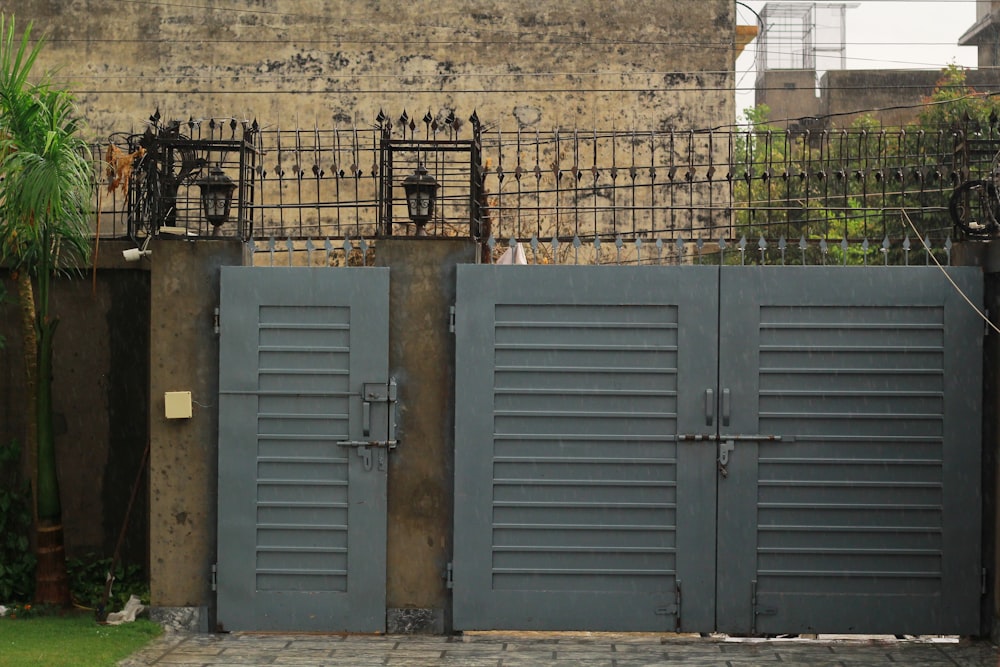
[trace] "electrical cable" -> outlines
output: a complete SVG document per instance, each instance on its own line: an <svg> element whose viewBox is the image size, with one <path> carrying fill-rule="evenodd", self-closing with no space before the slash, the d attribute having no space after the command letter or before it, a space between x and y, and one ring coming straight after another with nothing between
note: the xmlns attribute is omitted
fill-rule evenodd
<svg viewBox="0 0 1000 667"><path fill-rule="evenodd" d="M899 209L906 221L920 239L924 247L928 254L955 290L963 299L979 316L983 321L997 333L1000 333L1000 327L992 323L984 312L972 302L969 298L954 281L930 250L925 241L920 235L905 209Z"/></svg>

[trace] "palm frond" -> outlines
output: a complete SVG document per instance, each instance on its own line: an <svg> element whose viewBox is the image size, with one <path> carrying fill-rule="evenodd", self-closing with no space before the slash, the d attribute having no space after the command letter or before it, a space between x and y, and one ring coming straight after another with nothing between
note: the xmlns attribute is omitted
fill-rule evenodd
<svg viewBox="0 0 1000 667"><path fill-rule="evenodd" d="M50 87L44 78L42 85L28 82L28 75L37 57L40 44L30 45L30 25L18 41L13 20L0 16L0 255L33 274L38 270L59 269L69 257L86 258L89 248L90 195L93 188L95 169L84 142L77 134L79 129L74 98L69 92Z"/></svg>

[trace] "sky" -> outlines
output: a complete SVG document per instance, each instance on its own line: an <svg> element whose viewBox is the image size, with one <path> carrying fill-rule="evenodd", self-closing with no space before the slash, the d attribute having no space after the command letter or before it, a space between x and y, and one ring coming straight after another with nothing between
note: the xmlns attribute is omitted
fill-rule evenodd
<svg viewBox="0 0 1000 667"><path fill-rule="evenodd" d="M846 10L846 68L851 69L940 69L951 63L969 67L976 67L976 48L957 46L958 38L976 22L975 0L854 0L848 5L857 5ZM753 93L757 56L757 39L747 47L737 62L737 110L753 106ZM768 3L754 0L740 0L736 7L739 24L753 24L757 19L748 8L758 12ZM817 69L826 69L818 60Z"/></svg>

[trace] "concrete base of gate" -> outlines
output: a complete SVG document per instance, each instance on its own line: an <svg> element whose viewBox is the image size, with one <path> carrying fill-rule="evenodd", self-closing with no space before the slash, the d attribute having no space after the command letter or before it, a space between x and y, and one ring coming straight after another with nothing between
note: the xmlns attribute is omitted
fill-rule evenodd
<svg viewBox="0 0 1000 667"><path fill-rule="evenodd" d="M388 634L427 634L440 635L446 632L445 626L444 609L397 608L387 610L386 623L386 630Z"/></svg>
<svg viewBox="0 0 1000 667"><path fill-rule="evenodd" d="M150 619L159 624L168 632L192 632L205 633L209 631L207 607L151 607L150 612Z"/></svg>

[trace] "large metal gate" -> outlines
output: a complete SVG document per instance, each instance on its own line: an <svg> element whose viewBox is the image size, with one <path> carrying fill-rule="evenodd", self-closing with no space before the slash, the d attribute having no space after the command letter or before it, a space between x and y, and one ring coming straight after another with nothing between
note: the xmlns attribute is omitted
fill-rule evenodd
<svg viewBox="0 0 1000 667"><path fill-rule="evenodd" d="M456 629L720 630L731 633L846 632L926 634L977 632L980 588L980 421L982 321L940 270L926 268L720 267L469 267L458 270L454 621ZM974 304L982 302L982 276L976 269L949 269L949 275Z"/></svg>
<svg viewBox="0 0 1000 667"><path fill-rule="evenodd" d="M218 622L225 630L385 631L386 458L391 439L393 387L388 377L388 269L372 268L332 271L328 269L222 268L218 540Z"/></svg>

